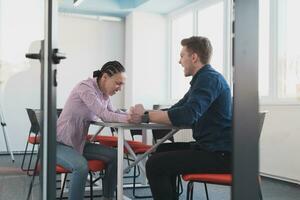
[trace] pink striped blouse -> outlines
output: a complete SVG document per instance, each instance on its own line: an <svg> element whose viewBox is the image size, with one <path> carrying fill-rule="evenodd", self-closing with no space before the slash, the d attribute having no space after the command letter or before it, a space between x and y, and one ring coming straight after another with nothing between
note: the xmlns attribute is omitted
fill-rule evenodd
<svg viewBox="0 0 300 200"><path fill-rule="evenodd" d="M100 118L101 120L111 122L127 122L128 114L114 108L109 97L101 92L98 86L96 78L89 78L81 82L75 86L67 100L62 112L57 122L57 141L72 147L76 150L82 154L85 142L85 139L90 125L90 121Z"/></svg>

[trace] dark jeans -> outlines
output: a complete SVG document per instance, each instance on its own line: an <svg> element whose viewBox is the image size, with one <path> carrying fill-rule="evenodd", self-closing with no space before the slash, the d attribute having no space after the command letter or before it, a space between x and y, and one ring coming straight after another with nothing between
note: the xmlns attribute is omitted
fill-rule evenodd
<svg viewBox="0 0 300 200"><path fill-rule="evenodd" d="M191 147L190 143L166 143L159 146L157 150L148 160L146 164L146 172L149 183L154 200L175 200L179 198L176 191L176 176L189 173L225 173L231 171L231 155L227 153L219 152L209 152L204 150L198 149Z"/></svg>

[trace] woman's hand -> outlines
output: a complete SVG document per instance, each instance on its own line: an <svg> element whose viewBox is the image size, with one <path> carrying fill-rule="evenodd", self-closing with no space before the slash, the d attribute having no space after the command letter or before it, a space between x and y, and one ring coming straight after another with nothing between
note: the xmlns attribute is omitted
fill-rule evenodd
<svg viewBox="0 0 300 200"><path fill-rule="evenodd" d="M142 116L144 114L145 110L143 105L141 104L136 104L133 108L132 113L135 114Z"/></svg>
<svg viewBox="0 0 300 200"><path fill-rule="evenodd" d="M137 104L133 107L130 107L129 112L129 123L141 123L141 119L143 114L144 114L145 110L142 104Z"/></svg>

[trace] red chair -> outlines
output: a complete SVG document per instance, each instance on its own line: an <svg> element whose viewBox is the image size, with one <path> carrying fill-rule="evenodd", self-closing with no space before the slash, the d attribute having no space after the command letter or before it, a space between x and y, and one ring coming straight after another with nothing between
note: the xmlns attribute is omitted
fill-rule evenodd
<svg viewBox="0 0 300 200"><path fill-rule="evenodd" d="M101 176L95 180L93 180L92 172L103 172L105 169L105 162L100 160L88 160L89 173L90 177L90 199L92 200L93 198L93 186L95 182L102 178ZM41 117L41 111L39 110L27 109L29 117L31 122L35 122L32 124L36 129L37 134L39 131L39 125ZM33 171L33 176L31 181L27 198L29 200L31 193L34 181L35 174L36 176L40 170L39 159L39 151L38 149L37 158L35 164L35 166L32 171ZM63 191L64 189L67 176L68 173L72 173L70 171L59 165L57 165L56 168L56 174L66 174L61 191L59 199L63 199ZM39 137L36 133L36 135L34 139L35 144L39 144ZM57 111L58 117L61 113L63 109L57 109ZM30 166L33 153L31 156L29 166ZM29 141L33 138L29 137L28 139ZM23 162L22 165L23 167Z"/></svg>
<svg viewBox="0 0 300 200"><path fill-rule="evenodd" d="M223 174L203 173L198 173L194 174L188 174L182 175L182 179L188 182L187 191L187 200L192 200L193 198L193 192L194 182L199 182L204 184L205 188L206 195L206 199L209 200L207 185L207 184L226 185L231 186L232 184L232 174L228 173ZM259 115L259 134L260 134L262 129L266 112L260 112ZM260 185L260 176L259 179L259 196L260 200L264 199L263 198Z"/></svg>
<svg viewBox="0 0 300 200"><path fill-rule="evenodd" d="M188 182L187 189L187 200L192 200L193 198L193 194L194 182L199 182L204 184L206 196L206 199L209 200L207 185L208 184L224 185L231 186L232 184L232 175L230 174L187 174L182 176L182 179ZM261 189L261 187L259 187L259 199L261 200L263 199Z"/></svg>
<svg viewBox="0 0 300 200"><path fill-rule="evenodd" d="M102 178L101 176L98 178L94 180L93 179L93 172L102 172L104 171L106 166L104 161L98 160L88 160L89 173L90 179L90 185L89 183L90 189L90 199L93 200L93 197L97 197L95 196L93 194L93 186L95 182ZM67 177L67 174L71 172L68 171L66 172L59 172L62 173L66 173L66 175L64 179L63 184L60 195L60 199L63 199L63 192L64 190ZM63 167L59 166L56 167L56 169L58 173L58 169L62 171L66 170ZM98 197L100 196L96 196Z"/></svg>
<svg viewBox="0 0 300 200"><path fill-rule="evenodd" d="M92 134L87 135L87 140L91 140L93 138L94 141L106 146L111 147L117 148L118 142L118 138L114 135L116 131L117 133L117 129L111 128L112 136L100 135L95 136L95 138ZM135 154L142 154L144 153L151 148L151 145L147 145L139 141L127 140L126 141L132 149ZM140 175L140 171L138 167L134 165L134 172L133 176L126 176L123 178L133 178L133 194L135 198L149 198L153 196L137 196L135 192L136 186L136 178ZM129 165L130 161L134 161L129 157L129 153L127 149L125 147L124 150L125 158L128 162ZM137 130L141 133L138 134L140 134L143 132L141 130Z"/></svg>
<svg viewBox="0 0 300 200"><path fill-rule="evenodd" d="M90 185L89 183L90 191L90 199L93 200L93 191L93 186L95 182L102 178L101 176L98 178L94 180L93 179L93 172L102 172L104 171L106 166L104 161L98 160L88 160L88 164L90 180ZM67 178L67 175L72 172L59 165L56 165L56 174L66 174L65 178L64 176L63 184L61 189L60 196L55 199L64 199L63 194ZM29 199L31 194L32 189L35 175L36 175L39 173L40 169L40 165L38 164L37 164L35 173L32 175L34 175L31 181L28 194L27 199Z"/></svg>
<svg viewBox="0 0 300 200"><path fill-rule="evenodd" d="M232 178L231 174L185 174L187 175L183 175L182 178L183 180L188 182L187 189L187 200L192 200L193 198L193 194L194 182L199 182L203 183L205 187L206 199L209 200L207 185L207 183L213 184L224 185L231 185L232 183Z"/></svg>
<svg viewBox="0 0 300 200"><path fill-rule="evenodd" d="M40 138L39 133L40 129L38 121L38 117L39 119L41 115L41 111L38 109L34 109L26 108L26 109L31 125L27 139L27 140L23 157L22 159L21 168L22 171L27 171L27 175L31 175L30 172L34 171L34 169L31 165L33 157L33 156L35 153L35 146L40 144ZM29 159L29 160L27 165L25 169L26 158L29 153ZM60 113L61 115L62 109L57 109L57 114L59 118ZM29 145L32 145L30 152L28 152L29 150L28 149Z"/></svg>
<svg viewBox="0 0 300 200"><path fill-rule="evenodd" d="M39 128L37 117L38 114L38 118L40 114L40 110L36 110L27 108L26 110L30 121L31 125L27 139L25 150L22 161L21 166L21 170L23 171L27 171L27 174L31 176L30 172L34 170L34 169L31 165L34 153L35 147L37 145L40 143ZM28 164L25 169L25 166L26 158L28 154L29 154L29 158ZM28 151L28 149L29 145L33 145L32 146L30 153Z"/></svg>

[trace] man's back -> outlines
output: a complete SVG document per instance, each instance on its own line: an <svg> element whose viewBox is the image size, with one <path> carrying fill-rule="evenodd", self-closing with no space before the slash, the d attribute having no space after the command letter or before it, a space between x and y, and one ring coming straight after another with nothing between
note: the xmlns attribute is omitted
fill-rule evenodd
<svg viewBox="0 0 300 200"><path fill-rule="evenodd" d="M222 75L216 71L209 65L206 65L198 71L193 77L189 91L186 94L183 99L173 106L168 112L172 124L176 126L191 126L193 129L193 136L196 141L195 148L205 149L211 151L231 151L231 130L232 122L231 99L231 91L226 81Z"/></svg>

